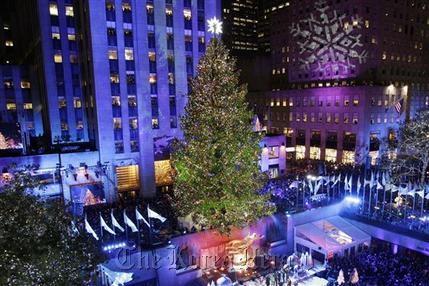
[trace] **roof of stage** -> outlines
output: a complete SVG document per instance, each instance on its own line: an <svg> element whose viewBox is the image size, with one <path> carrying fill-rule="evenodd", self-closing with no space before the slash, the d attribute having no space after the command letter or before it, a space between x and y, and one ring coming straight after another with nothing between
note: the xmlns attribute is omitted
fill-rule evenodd
<svg viewBox="0 0 429 286"><path fill-rule="evenodd" d="M351 245L362 243L366 241L370 241L371 237L369 235L339 216L335 216L327 218L295 227L297 237L304 239L324 249L325 251L334 253L347 248Z"/></svg>

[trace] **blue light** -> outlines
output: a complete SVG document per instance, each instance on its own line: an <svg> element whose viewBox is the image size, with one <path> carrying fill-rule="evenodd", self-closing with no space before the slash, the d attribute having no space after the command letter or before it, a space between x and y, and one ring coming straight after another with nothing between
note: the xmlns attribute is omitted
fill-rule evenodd
<svg viewBox="0 0 429 286"><path fill-rule="evenodd" d="M126 246L126 243L124 242L119 242L121 243L116 243L104 246L102 249L106 252L110 252L112 250L121 248Z"/></svg>
<svg viewBox="0 0 429 286"><path fill-rule="evenodd" d="M347 196L346 198L345 196L344 202L345 202L352 205L360 205L361 201L361 199L357 197L351 196Z"/></svg>

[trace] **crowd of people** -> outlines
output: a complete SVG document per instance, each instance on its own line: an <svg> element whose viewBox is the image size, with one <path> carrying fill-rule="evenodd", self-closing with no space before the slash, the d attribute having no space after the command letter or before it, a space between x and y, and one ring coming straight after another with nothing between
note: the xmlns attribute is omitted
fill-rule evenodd
<svg viewBox="0 0 429 286"><path fill-rule="evenodd" d="M394 254L391 249L387 249L387 246L376 246L350 257L344 256L336 256L328 263L327 270L327 277L332 283L336 282L340 271L343 270L345 285L352 285L350 282L354 267L359 274L359 285L376 285L403 286L407 285L420 286L429 286L429 260L422 255L409 251L405 251L406 253Z"/></svg>

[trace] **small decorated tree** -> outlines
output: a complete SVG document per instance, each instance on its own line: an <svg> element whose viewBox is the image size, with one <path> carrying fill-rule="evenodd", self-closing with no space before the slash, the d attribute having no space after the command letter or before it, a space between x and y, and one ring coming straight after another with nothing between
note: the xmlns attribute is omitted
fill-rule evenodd
<svg viewBox="0 0 429 286"><path fill-rule="evenodd" d="M176 147L172 161L176 172L174 194L175 204L180 216L185 216L191 214L195 222L217 230L222 233L228 233L232 227L242 227L251 223L261 217L272 213L273 207L268 203L269 195L262 195L258 194L264 183L265 176L260 173L258 165L258 157L260 150L258 144L261 138L258 134L252 131L252 114L249 110L245 98L247 91L245 86L239 86L238 74L235 65L235 60L231 58L227 50L220 40L214 38L208 46L205 55L200 62L198 68L198 75L192 82L192 90L185 111L185 115L182 119L182 127L184 134L184 143Z"/></svg>

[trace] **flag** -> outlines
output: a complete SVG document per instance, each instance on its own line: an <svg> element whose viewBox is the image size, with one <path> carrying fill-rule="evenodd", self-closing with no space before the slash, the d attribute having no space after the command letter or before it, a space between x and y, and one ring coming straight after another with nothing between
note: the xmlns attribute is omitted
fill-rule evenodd
<svg viewBox="0 0 429 286"><path fill-rule="evenodd" d="M298 188L299 184L299 181L293 181L289 186L289 188Z"/></svg>
<svg viewBox="0 0 429 286"><path fill-rule="evenodd" d="M398 114L402 114L402 108L404 101L404 97L401 98L401 99L396 102L394 106L396 111L397 111Z"/></svg>
<svg viewBox="0 0 429 286"><path fill-rule="evenodd" d="M348 189L351 193L352 189L352 181L353 177L351 174L347 183L348 185Z"/></svg>
<svg viewBox="0 0 429 286"><path fill-rule="evenodd" d="M385 186L387 182L386 175L385 171L384 173L383 171L382 178L382 184Z"/></svg>
<svg viewBox="0 0 429 286"><path fill-rule="evenodd" d="M117 228L122 232L124 232L124 229L119 223L116 219L113 214L113 209L111 212L111 218L113 226Z"/></svg>
<svg viewBox="0 0 429 286"><path fill-rule="evenodd" d="M114 235L116 235L116 233L107 225L105 221L101 215L100 213L100 223L101 227L105 229L108 232Z"/></svg>
<svg viewBox="0 0 429 286"><path fill-rule="evenodd" d="M126 214L126 212L124 209L124 223L129 226L132 230L132 232L138 232L138 230L136 226L131 219L128 218Z"/></svg>
<svg viewBox="0 0 429 286"><path fill-rule="evenodd" d="M310 193L313 193L314 192L314 188L312 182L311 181L307 181L309 182L307 183L309 187L310 191Z"/></svg>
<svg viewBox="0 0 429 286"><path fill-rule="evenodd" d="M322 184L322 181L320 181L315 184L314 194L318 194L317 193L319 190Z"/></svg>
<svg viewBox="0 0 429 286"><path fill-rule="evenodd" d="M424 198L424 191L423 190L421 191L416 192L416 194L420 196L422 198Z"/></svg>
<svg viewBox="0 0 429 286"><path fill-rule="evenodd" d="M143 221L150 229L150 224L149 224L138 210L137 208L135 209L136 213L136 219L139 220L143 220Z"/></svg>
<svg viewBox="0 0 429 286"><path fill-rule="evenodd" d="M166 218L160 215L154 211L149 208L149 205L148 207L148 217L150 218L154 218L160 220L162 223L166 221Z"/></svg>
<svg viewBox="0 0 429 286"><path fill-rule="evenodd" d="M372 188L373 187L375 183L375 179L374 172L371 172L370 184L370 188Z"/></svg>
<svg viewBox="0 0 429 286"><path fill-rule="evenodd" d="M377 190L383 190L383 185L381 184L379 184L381 183L377 181Z"/></svg>
<svg viewBox="0 0 429 286"><path fill-rule="evenodd" d="M86 215L85 217L85 229L87 232L88 233L92 235L96 240L99 240L98 236L90 225L88 221L87 220Z"/></svg>

